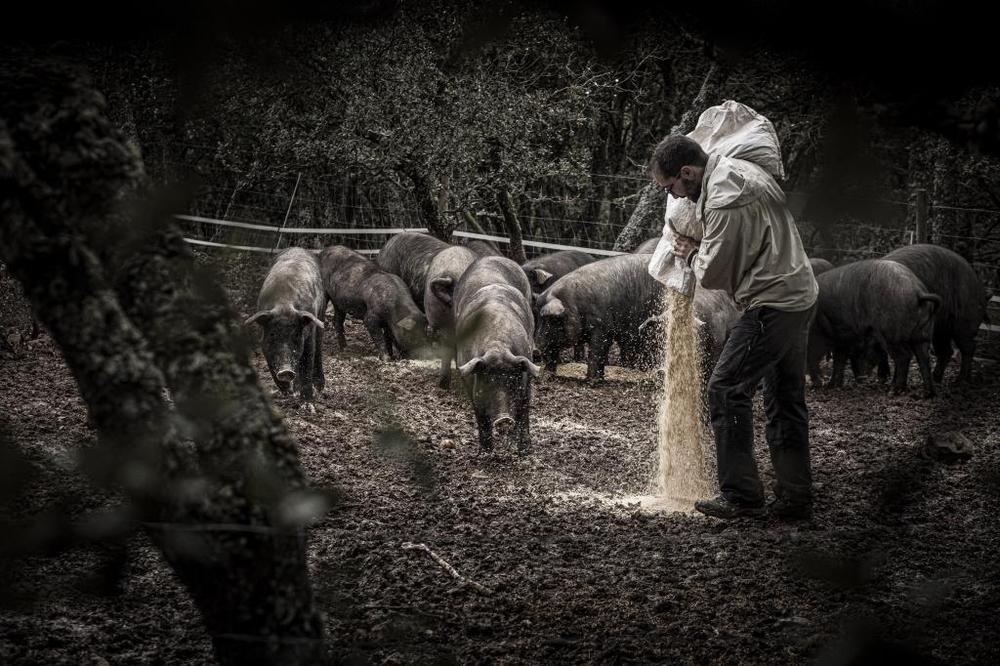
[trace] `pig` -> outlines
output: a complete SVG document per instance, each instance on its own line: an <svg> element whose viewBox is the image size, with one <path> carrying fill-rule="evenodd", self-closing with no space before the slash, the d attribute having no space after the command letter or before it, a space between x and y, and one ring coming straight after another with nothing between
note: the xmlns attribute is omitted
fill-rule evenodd
<svg viewBox="0 0 1000 666"><path fill-rule="evenodd" d="M440 251L450 246L450 244L435 237L424 233L408 231L395 235L386 242L377 255L376 262L378 267L402 278L410 291L411 297L418 307L423 308L427 271L434 256Z"/></svg>
<svg viewBox="0 0 1000 666"><path fill-rule="evenodd" d="M441 356L439 387L443 389L449 388L451 363L454 357L455 336L455 322L452 304L454 288L463 273L480 255L464 245L455 245L442 250L435 255L429 266L426 278L427 282L424 297L424 309L427 319L429 333L438 343Z"/></svg>
<svg viewBox="0 0 1000 666"><path fill-rule="evenodd" d="M867 365L861 353L857 352L851 356L851 366L856 378L868 372ZM821 258L810 258L810 262L813 270L814 276L819 274L834 267L834 264L828 260ZM814 386L819 384L821 378L810 375L810 381ZM829 358L833 355L827 352L826 357Z"/></svg>
<svg viewBox="0 0 1000 666"><path fill-rule="evenodd" d="M663 285L648 274L649 255L628 253L585 264L566 274L539 295L534 304L536 319L535 341L547 370L555 371L562 348L589 342L587 380L592 383L603 379L611 345L617 342L624 365L637 361L653 347L654 337L640 333L639 328L646 320L660 312Z"/></svg>
<svg viewBox="0 0 1000 666"><path fill-rule="evenodd" d="M504 256L497 246L490 241L483 239L466 239L462 241L462 245L474 251L479 256Z"/></svg>
<svg viewBox="0 0 1000 666"><path fill-rule="evenodd" d="M634 254L652 254L655 250L663 236L656 236L646 240L638 245L632 252Z"/></svg>
<svg viewBox="0 0 1000 666"><path fill-rule="evenodd" d="M336 245L325 248L319 255L323 285L326 294L334 309L334 324L339 348L345 348L344 322L348 314L361 319L369 333L381 361L395 360L401 355L410 356L419 348L426 345L426 317L414 302L406 285L400 277L381 269L363 255L344 246Z"/></svg>
<svg viewBox="0 0 1000 666"><path fill-rule="evenodd" d="M707 380L716 364L730 332L741 316L731 297L723 290L708 289L697 287L694 294L693 307L701 351L702 376ZM640 333L650 326L659 329L658 336L662 336L668 312L664 312L648 319L639 328Z"/></svg>
<svg viewBox="0 0 1000 666"><path fill-rule="evenodd" d="M454 289L453 302L456 330L456 359L458 370L472 403L477 425L480 453L490 453L494 450L495 434L506 435L515 443L519 454L530 453L529 413L532 379L538 376L540 368L531 361L534 323L531 310L530 289L526 276L516 262L504 257L487 256L476 259L463 273Z"/></svg>
<svg viewBox="0 0 1000 666"><path fill-rule="evenodd" d="M936 356L933 378L936 382L941 382L946 368L953 354L952 342L961 354L961 364L956 380L960 382L967 382L971 379L972 362L975 352L979 327L986 319L988 297L983 283L975 269L961 255L947 248L930 244L914 244L897 249L885 255L883 259L895 261L907 267L920 279L930 292L938 295L942 301L935 317L932 345Z"/></svg>
<svg viewBox="0 0 1000 666"><path fill-rule="evenodd" d="M820 258L810 258L810 262L812 266L814 276L833 268L834 268L834 264L826 259Z"/></svg>
<svg viewBox="0 0 1000 666"><path fill-rule="evenodd" d="M833 351L833 372L827 386L838 387L842 385L845 363L852 355L869 352L872 345L877 344L888 352L895 364L891 392L898 395L906 390L908 368L911 356L915 355L923 382L923 397L932 397L935 393L930 369L929 348L933 333L934 319L941 301L940 297L931 293L911 270L896 262L882 259L867 259L836 267L816 276L819 287L817 309L810 326L808 360L809 373L814 379L819 377L819 362L828 350Z"/></svg>
<svg viewBox="0 0 1000 666"><path fill-rule="evenodd" d="M562 276L579 267L596 261L593 256L578 250L561 250L534 258L523 263L521 267L530 282L532 293L538 295Z"/></svg>
<svg viewBox="0 0 1000 666"><path fill-rule="evenodd" d="M246 319L245 325L258 324L261 330L262 349L269 371L281 393L288 394L292 389L299 394L305 403L312 404L315 390L322 391L325 383L322 362L322 336L327 299L323 286L319 262L315 254L302 248L290 247L278 254L264 280L257 302L257 312Z"/></svg>

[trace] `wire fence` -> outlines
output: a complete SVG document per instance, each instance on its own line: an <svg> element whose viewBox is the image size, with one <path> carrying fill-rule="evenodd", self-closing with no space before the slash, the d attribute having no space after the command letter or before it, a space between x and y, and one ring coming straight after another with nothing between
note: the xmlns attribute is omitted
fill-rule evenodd
<svg viewBox="0 0 1000 666"><path fill-rule="evenodd" d="M317 249L330 244L341 244L367 254L375 254L395 229L425 229L411 191L387 180L375 185L335 182L331 176L306 179L294 177L274 188L242 181L230 174L238 183L230 188L208 186L194 196L187 216L181 216L187 235L199 241L246 247L270 247L279 250L292 244ZM648 179L629 175L595 174L606 197L600 199L568 193L525 193L516 203L527 253L541 253L554 245L610 253L638 202L638 191ZM808 208L808 193L788 192L807 252L837 262L881 256L903 245L919 242L912 203L892 200L856 200L838 219L816 218ZM1000 229L1000 210L939 205L928 207L933 220L927 240L957 250L974 266L991 292L1000 289L1000 234L991 233ZM469 212L480 229L471 228L464 219L456 228L465 233L481 232L498 243L508 238L501 214L484 206ZM646 239L660 234L659 226L644 230ZM284 222L285 227L276 239L274 235Z"/></svg>
<svg viewBox="0 0 1000 666"><path fill-rule="evenodd" d="M293 245L315 250L337 243L373 257L392 234L407 230L426 231L412 190L390 179L369 180L350 174L321 174L305 178L296 172L277 180L227 170L203 156L213 152L213 147L184 144L171 147L170 153L185 161L160 160L158 176L167 180L197 171L208 184L196 191L187 212L176 217L189 243L205 248L227 248L263 256ZM787 195L808 254L838 263L880 257L901 246L917 242L930 242L951 248L964 256L978 273L990 295L990 323L983 326L991 346L998 348L993 357L1000 357L1000 317L1000 210L979 206L959 206L935 202L917 211L919 202L888 198L819 197L812 193L789 191ZM613 248L639 200L639 192L650 179L643 171L632 174L591 174L587 187L527 191L514 201L528 258L559 249L578 249L599 256L618 254ZM491 201L444 213L459 216L452 242L477 238L502 246L509 240L501 213ZM662 233L659 219L653 227L643 230L643 240ZM921 229L921 213L927 221Z"/></svg>

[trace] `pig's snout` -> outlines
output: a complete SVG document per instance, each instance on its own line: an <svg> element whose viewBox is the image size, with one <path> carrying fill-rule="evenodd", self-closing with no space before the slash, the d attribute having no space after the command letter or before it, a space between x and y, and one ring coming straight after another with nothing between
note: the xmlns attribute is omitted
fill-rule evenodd
<svg viewBox="0 0 1000 666"><path fill-rule="evenodd" d="M493 423L493 428L498 434L503 435L507 433L514 425L514 420L509 414L505 414L497 418Z"/></svg>
<svg viewBox="0 0 1000 666"><path fill-rule="evenodd" d="M284 384L290 384L294 380L295 376L295 372L290 368L286 367L278 371L276 374L278 381Z"/></svg>

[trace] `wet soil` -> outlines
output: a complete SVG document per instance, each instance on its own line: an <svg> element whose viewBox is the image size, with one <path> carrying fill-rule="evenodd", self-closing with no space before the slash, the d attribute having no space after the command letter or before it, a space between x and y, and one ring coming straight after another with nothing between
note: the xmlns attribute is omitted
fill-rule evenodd
<svg viewBox="0 0 1000 666"><path fill-rule="evenodd" d="M921 401L915 372L907 395L890 397L884 384L848 382L842 391L809 390L816 499L814 519L793 525L755 518L726 522L684 512L651 511L627 498L647 493L656 453L656 405L662 385L654 373L609 371L608 380L593 386L573 376L573 367L536 382L531 417L534 452L524 457L503 444L490 456L478 454L473 414L457 380L450 391L439 390L432 361L379 362L363 327L349 320L347 349L336 350L332 334L325 337L327 389L311 412L282 397L274 400L299 443L302 465L312 484L339 489L341 500L309 530L309 559L318 603L325 615L331 664L616 664L856 664L904 657L908 663L974 664L1000 662L997 640L1000 449L1000 378L992 366L977 366L977 383L969 389L955 386L952 366L936 398ZM123 548L82 545L7 561L1 580L0 664L211 664L211 644L185 591L144 536L135 533ZM92 439L83 404L58 352L44 333L0 360L0 409L8 435L25 457L27 466L3 470L8 488L28 482L4 517L34 521L42 531L67 522L79 525L119 500L93 488L76 467L77 450ZM959 429L975 447L971 459L951 463L926 454L926 436ZM766 482L771 470L761 434L756 455ZM266 390L272 387L260 354L254 359ZM764 432L758 400L758 432Z"/></svg>

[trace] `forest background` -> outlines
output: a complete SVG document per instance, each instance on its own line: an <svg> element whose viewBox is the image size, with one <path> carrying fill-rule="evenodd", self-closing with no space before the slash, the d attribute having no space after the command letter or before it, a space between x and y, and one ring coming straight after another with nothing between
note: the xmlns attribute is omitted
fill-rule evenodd
<svg viewBox="0 0 1000 666"><path fill-rule="evenodd" d="M181 221L189 237L264 248L341 243L357 249L378 250L387 235L276 235L274 228L422 227L449 241L454 229L510 237L513 259L541 250L520 245L523 239L625 252L661 229L662 193L651 186L646 165L652 146L669 131L689 131L703 109L730 98L747 104L775 123L788 175L784 182L810 254L838 261L879 255L904 243L925 239L954 248L973 263L991 289L999 282L1000 244L995 239L1000 197L997 174L997 93L986 63L988 39L961 9L904 3L842 4L804 16L792 3L716 3L695 8L651 8L628 2L483 3L440 1L251 5L237 13L224 3L131 11L127 30L112 29L89 13L63 14L42 31L47 45L62 27L72 39L60 43L63 54L88 68L113 120L139 150L154 182L187 186L177 212L265 228L230 227Z"/></svg>

